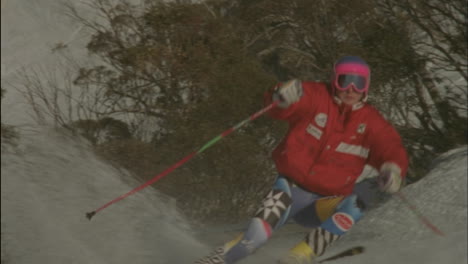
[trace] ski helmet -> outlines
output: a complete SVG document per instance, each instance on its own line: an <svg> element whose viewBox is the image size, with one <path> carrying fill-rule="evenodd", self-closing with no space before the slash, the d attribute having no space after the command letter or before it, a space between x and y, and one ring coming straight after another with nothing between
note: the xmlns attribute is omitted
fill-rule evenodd
<svg viewBox="0 0 468 264"><path fill-rule="evenodd" d="M357 56L344 56L335 62L332 81L333 93L337 89L341 91L345 91L351 87L351 86L358 92L367 94L369 88L370 80L370 69L368 64L364 60Z"/></svg>

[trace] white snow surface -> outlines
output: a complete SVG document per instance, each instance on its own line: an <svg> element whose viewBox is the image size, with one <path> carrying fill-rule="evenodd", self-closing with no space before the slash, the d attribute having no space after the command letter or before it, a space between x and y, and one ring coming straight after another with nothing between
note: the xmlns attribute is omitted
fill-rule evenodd
<svg viewBox="0 0 468 264"><path fill-rule="evenodd" d="M130 177L99 160L85 143L45 128L36 128L35 130L22 133L17 147L12 147L2 142L1 171L1 245L2 263L40 263L47 264L74 263L153 263L189 263L197 251L208 250L194 238L188 224L172 204L169 198L157 193L151 188L147 188L116 205L112 205L97 215L90 222L84 214L140 185ZM177 248L182 248L186 254L173 254Z"/></svg>
<svg viewBox="0 0 468 264"><path fill-rule="evenodd" d="M190 263L230 237L236 232L231 226L215 227L204 230L193 230L189 221L170 203L170 199L148 188L104 210L88 222L84 214L141 184L96 157L87 144L46 127L35 126L27 114L23 99L5 83L10 80L16 71L35 66L54 67L57 57L51 51L51 47L60 42L66 43L70 52L85 55L84 46L86 42L80 33L80 26L72 23L60 13L60 4L67 0L1 0L1 41L2 87L8 91L2 103L2 122L19 126L20 137L15 148L2 141L1 164L1 250L2 264L17 263L55 264L64 263L175 263ZM403 189L403 193L416 208L432 223L444 232L445 236L438 236L421 222L415 213L396 197L369 213L346 235L330 249L325 257L360 244L367 248L364 254L338 260L329 263L368 264L412 263L437 264L467 264L467 146L462 146L443 155L435 161L432 170L424 179ZM268 243L254 254L239 263L273 263L305 235L304 230L289 223L274 235Z"/></svg>

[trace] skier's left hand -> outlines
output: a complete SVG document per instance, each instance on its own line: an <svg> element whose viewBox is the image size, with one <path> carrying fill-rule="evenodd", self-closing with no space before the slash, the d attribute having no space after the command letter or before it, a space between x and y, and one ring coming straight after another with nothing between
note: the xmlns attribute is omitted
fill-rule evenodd
<svg viewBox="0 0 468 264"><path fill-rule="evenodd" d="M392 163L385 163L382 167L380 171L380 174L377 179L377 182L380 190L384 192L392 194L398 192L401 186L402 181L401 172L400 168L396 165Z"/></svg>

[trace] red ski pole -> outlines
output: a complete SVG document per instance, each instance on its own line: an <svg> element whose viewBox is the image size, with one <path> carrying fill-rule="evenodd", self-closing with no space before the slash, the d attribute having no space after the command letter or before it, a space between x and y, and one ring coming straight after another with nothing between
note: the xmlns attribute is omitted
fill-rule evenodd
<svg viewBox="0 0 468 264"><path fill-rule="evenodd" d="M418 209L412 204L411 204L403 193L399 192L396 192L395 195L399 197L408 208L416 214L421 221L423 223L435 233L441 236L445 236L445 234L428 220L425 216L420 213Z"/></svg>
<svg viewBox="0 0 468 264"><path fill-rule="evenodd" d="M244 125L249 122L256 119L277 105L280 102L276 101L253 114L248 118L242 121L209 141L199 149L196 151L191 153L170 167L154 177L150 180L128 192L114 199L103 205L97 209L91 212L86 213L86 217L90 220L97 213L103 210L109 206L143 189L159 180L194 157L196 155L202 152L210 147L223 138L230 134Z"/></svg>

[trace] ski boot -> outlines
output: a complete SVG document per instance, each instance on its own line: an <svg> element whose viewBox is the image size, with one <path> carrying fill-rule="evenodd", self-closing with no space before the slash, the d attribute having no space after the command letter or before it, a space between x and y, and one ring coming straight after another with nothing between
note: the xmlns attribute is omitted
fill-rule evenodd
<svg viewBox="0 0 468 264"><path fill-rule="evenodd" d="M222 246L216 249L209 255L193 263L196 264L228 264L225 260L225 254L235 245L242 239L243 235L244 234L240 234L234 239L226 243Z"/></svg>
<svg viewBox="0 0 468 264"><path fill-rule="evenodd" d="M287 256L279 260L277 264L313 264L314 262L315 254L308 244L304 241L302 241L290 250Z"/></svg>

